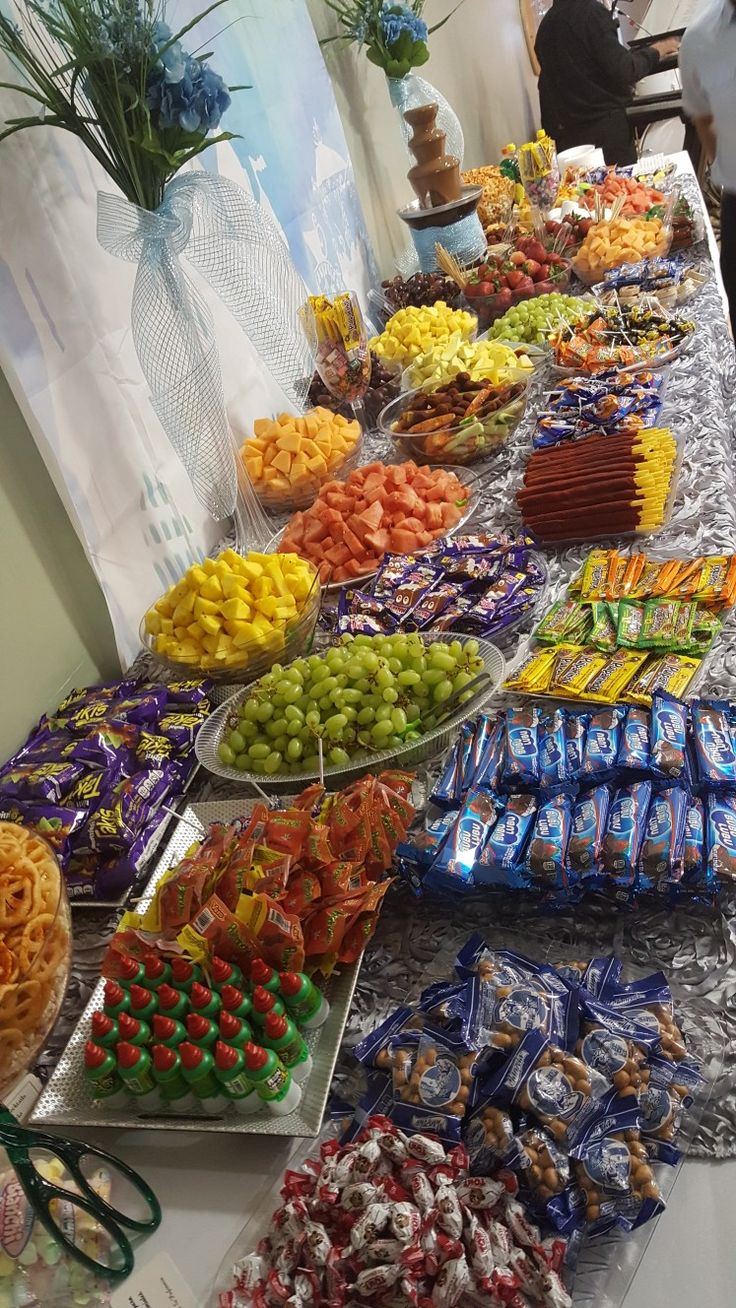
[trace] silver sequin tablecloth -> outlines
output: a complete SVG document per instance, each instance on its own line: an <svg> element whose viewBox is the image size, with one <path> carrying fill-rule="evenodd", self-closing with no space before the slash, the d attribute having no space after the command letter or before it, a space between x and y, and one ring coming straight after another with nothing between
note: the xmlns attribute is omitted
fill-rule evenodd
<svg viewBox="0 0 736 1308"><path fill-rule="evenodd" d="M486 930L490 944L524 947L537 957L572 958L611 950L639 965L666 970L679 1004L699 1003L700 1022L725 1032L726 1055L723 1075L692 1152L715 1157L736 1156L736 890L725 893L717 913L701 907L664 913L642 908L626 913L586 907L545 919L514 898L480 897L453 907L431 899L415 901L404 886L395 886L387 897L376 935L368 947L336 1076L336 1087L344 1097L354 1097L360 1083L349 1050L363 1032L432 979L447 974L457 947L473 930ZM728 333L717 283L712 274L693 304L683 312L698 323L693 347L668 370L664 416L684 442L685 452L678 494L670 526L645 547L687 554L736 552L736 478L732 437L736 375L733 344ZM514 496L528 454L533 413L552 378L544 371L533 381L527 416L505 449L485 465L481 506L474 526L519 526ZM62 1019L41 1062L41 1075L53 1065L96 981L103 949L119 914L104 909L75 912L75 955L72 981ZM700 689L736 699L736 650L733 620L720 639L707 666ZM548 555L551 593L559 593L590 548L581 544ZM199 800L237 794L235 787L199 775L189 797ZM386 441L368 439L367 457L396 457ZM710 264L704 241L687 255L697 263ZM694 179L685 176L684 185L694 203L701 204Z"/></svg>

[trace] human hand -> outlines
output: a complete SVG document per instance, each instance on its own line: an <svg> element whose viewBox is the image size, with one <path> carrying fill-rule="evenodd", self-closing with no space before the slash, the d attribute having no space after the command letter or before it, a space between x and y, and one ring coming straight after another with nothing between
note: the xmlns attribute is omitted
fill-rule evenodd
<svg viewBox="0 0 736 1308"><path fill-rule="evenodd" d="M661 60L678 53L681 41L679 37L668 37L653 43L653 47L657 52Z"/></svg>

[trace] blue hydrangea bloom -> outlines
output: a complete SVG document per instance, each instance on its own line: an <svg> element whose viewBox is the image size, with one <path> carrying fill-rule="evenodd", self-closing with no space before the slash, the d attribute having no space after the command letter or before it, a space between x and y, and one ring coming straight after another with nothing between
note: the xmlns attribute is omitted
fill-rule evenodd
<svg viewBox="0 0 736 1308"><path fill-rule="evenodd" d="M183 78L185 67L185 55L180 42L175 42L159 56L159 63L164 69L165 81L170 82L178 82ZM172 33L167 24L161 21L156 21L153 26L152 37L153 48L157 52L171 40Z"/></svg>
<svg viewBox="0 0 736 1308"><path fill-rule="evenodd" d="M222 116L231 104L231 98L224 80L205 63L201 63L184 53L182 75L176 82L169 79L166 68L161 64L154 70L147 87L146 101L155 127L162 129L178 127L187 132L206 134L218 127Z"/></svg>
<svg viewBox="0 0 736 1308"><path fill-rule="evenodd" d="M396 9L400 6L387 4L381 15L381 25L383 37L387 47L393 45L401 36L404 32L408 32L414 41L426 42L428 38L428 25L406 5L401 5L399 13L391 12L391 9Z"/></svg>

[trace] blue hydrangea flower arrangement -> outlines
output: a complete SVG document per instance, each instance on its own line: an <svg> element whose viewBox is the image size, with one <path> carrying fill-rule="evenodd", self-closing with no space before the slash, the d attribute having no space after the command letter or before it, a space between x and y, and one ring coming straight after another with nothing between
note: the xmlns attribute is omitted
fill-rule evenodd
<svg viewBox="0 0 736 1308"><path fill-rule="evenodd" d="M245 88L228 87L204 56L186 50L181 41L205 16L230 0L217 0L175 34L166 22L165 0L19 0L21 22L17 25L0 11L0 49L8 54L20 78L11 88L28 97L37 114L6 121L0 140L29 126L52 125L77 134L130 201L151 211L159 207L166 184L183 165L214 143L234 137L226 132L213 136L231 102L231 92Z"/></svg>
<svg viewBox="0 0 736 1308"><path fill-rule="evenodd" d="M328 7L338 16L342 30L336 36L327 38L322 45L338 39L365 47L368 59L382 69L390 78L403 78L415 67L423 65L429 59L428 36L445 24L454 10L430 29L422 17L425 0L410 0L406 3L393 3L389 0L324 0Z"/></svg>

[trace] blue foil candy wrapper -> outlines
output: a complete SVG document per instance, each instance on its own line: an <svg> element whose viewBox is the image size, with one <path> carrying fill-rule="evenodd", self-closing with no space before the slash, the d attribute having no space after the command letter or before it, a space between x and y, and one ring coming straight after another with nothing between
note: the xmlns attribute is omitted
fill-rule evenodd
<svg viewBox="0 0 736 1308"><path fill-rule="evenodd" d="M572 823L572 807L570 797L559 794L540 807L524 860L524 869L529 879L547 889L566 889L568 884L566 868L566 858Z"/></svg>
<svg viewBox="0 0 736 1308"><path fill-rule="evenodd" d="M487 741L483 754L473 775L473 785L481 785L488 789L495 790L499 785L505 750L505 718L503 714L496 723L490 736Z"/></svg>
<svg viewBox="0 0 736 1308"><path fill-rule="evenodd" d="M653 694L651 714L651 761L653 770L670 779L679 779L685 771L685 764L687 733L687 705L662 690Z"/></svg>
<svg viewBox="0 0 736 1308"><path fill-rule="evenodd" d="M651 889L661 880L677 881L682 877L685 830L688 808L688 797L684 788L677 786L665 789L654 796L650 804L645 834L639 857L640 885L642 889Z"/></svg>
<svg viewBox="0 0 736 1308"><path fill-rule="evenodd" d="M474 885L473 872L487 838L497 820L501 806L497 798L485 790L473 789L467 795L453 825L448 832L436 857L431 864L424 881L425 887L466 891Z"/></svg>
<svg viewBox="0 0 736 1308"><path fill-rule="evenodd" d="M476 883L518 888L525 886L525 879L520 870L526 845L531 833L537 808L537 802L533 796L524 794L509 796L502 814L487 839L475 868L474 875Z"/></svg>
<svg viewBox="0 0 736 1308"><path fill-rule="evenodd" d="M610 793L606 785L602 785L592 789L577 799L572 814L572 830L568 846L568 860L571 870L579 875L589 874L597 870L601 848L605 833L610 803Z"/></svg>
<svg viewBox="0 0 736 1308"><path fill-rule="evenodd" d="M728 705L717 701L709 702L704 701L693 705L691 714L693 742L699 783L706 789L724 789L736 786L736 750L728 713Z"/></svg>
<svg viewBox="0 0 736 1308"><path fill-rule="evenodd" d="M563 709L555 708L542 719L540 730L539 759L540 785L543 791L555 793L563 790L567 783L567 765L565 723L565 715Z"/></svg>
<svg viewBox="0 0 736 1308"><path fill-rule="evenodd" d="M642 781L617 790L610 807L606 831L601 850L601 865L604 872L620 884L634 886L636 879L638 857L644 835L652 789L651 782Z"/></svg>
<svg viewBox="0 0 736 1308"><path fill-rule="evenodd" d="M617 759L618 768L634 771L649 772L651 768L650 747L650 715L648 710L632 704L627 711L623 726L622 738Z"/></svg>
<svg viewBox="0 0 736 1308"><path fill-rule="evenodd" d="M565 735L567 774L569 780L575 781L582 775L584 751L586 734L590 719L590 714L570 713L566 714L565 725Z"/></svg>
<svg viewBox="0 0 736 1308"><path fill-rule="evenodd" d="M511 788L521 786L532 787L538 785L540 777L539 766L539 710L536 705L531 704L520 707L509 708L506 715L505 755L501 777L503 784Z"/></svg>
<svg viewBox="0 0 736 1308"><path fill-rule="evenodd" d="M736 876L736 797L729 795L720 796L715 794L709 794L707 801L707 860L708 870L712 875L733 880Z"/></svg>
<svg viewBox="0 0 736 1308"><path fill-rule="evenodd" d="M605 781L615 774L621 742L621 725L625 710L619 705L597 711L591 716L586 735L582 769L582 774L588 781Z"/></svg>
<svg viewBox="0 0 736 1308"><path fill-rule="evenodd" d="M705 816L704 807L701 799L694 797L689 804L687 812L683 853L684 877L686 881L699 880L702 876L705 864Z"/></svg>

